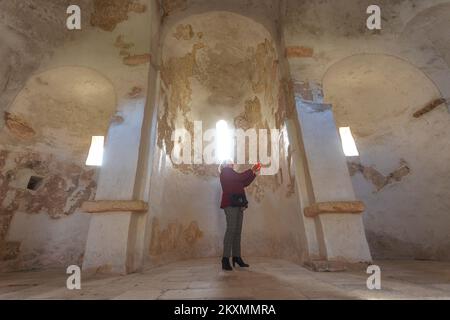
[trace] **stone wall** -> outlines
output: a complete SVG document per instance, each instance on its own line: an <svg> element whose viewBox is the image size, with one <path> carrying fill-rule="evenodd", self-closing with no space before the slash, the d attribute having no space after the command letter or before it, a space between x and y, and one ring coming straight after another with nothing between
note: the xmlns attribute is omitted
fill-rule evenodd
<svg viewBox="0 0 450 320"><path fill-rule="evenodd" d="M204 131L215 127L217 120L226 120L230 128L240 129L280 129L280 164L279 172L272 176L259 176L247 191L251 206L246 210L242 243L245 255L279 257L300 261L302 252L296 225L299 226L297 207L289 143L283 121L285 94L279 67L278 43L273 41L270 33L261 25L246 17L225 11L218 11L203 14L193 15L170 25L174 26L165 31L166 37L163 44L161 76L161 89L158 120L158 140L151 185L150 210L152 224L149 257L150 263L160 263L172 260L196 257L221 256L225 219L223 212L219 207L221 191L216 164L175 164L172 158L173 147L172 132L176 129L185 128L189 133L194 133L194 121L201 121ZM241 171L249 166L240 166Z"/></svg>
<svg viewBox="0 0 450 320"><path fill-rule="evenodd" d="M86 228L86 224L90 216L83 216L79 211L82 202L93 198L96 186L96 169L89 168L65 161L57 160L53 155L34 152L12 152L5 150L0 150L0 269L26 269L65 263L79 264L83 254L83 244L75 243L86 239L74 236L74 232L59 237L59 244L57 239L51 239L52 221L62 221L58 225L59 229L70 228L77 233L83 234L82 230ZM48 223L40 223L39 229L31 223L38 221L29 216L42 217ZM63 220L75 215L80 217Z"/></svg>
<svg viewBox="0 0 450 320"><path fill-rule="evenodd" d="M46 267L66 267L71 264L82 264L91 215L80 211L81 202L93 198L97 189L97 176L100 168L86 167L85 164L92 136L106 136L110 126L124 126L129 118L125 109L145 108L150 59L150 25L152 21L148 15L149 1L53 1L28 0L0 2L0 30L1 34L0 55L4 62L0 68L0 180L1 184L0 201L1 230L0 247L1 270L19 270ZM66 10L70 3L81 6L82 31L68 31L66 27Z"/></svg>
<svg viewBox="0 0 450 320"><path fill-rule="evenodd" d="M371 1L347 1L343 3L335 1L309 2L289 0L284 30L291 72L301 99L322 101L332 104L337 126L351 126L361 157L348 158L349 168L357 197L365 202L367 209L364 215L364 225L374 258L406 258L448 260L450 240L448 230L450 226L448 193L450 189L448 170L449 111L445 103L416 118L415 114L440 99L450 96L450 79L448 38L450 33L442 31L450 27L448 19L450 7L447 1L379 1L382 11L382 30L372 31L365 28L365 22L368 16L365 12Z"/></svg>

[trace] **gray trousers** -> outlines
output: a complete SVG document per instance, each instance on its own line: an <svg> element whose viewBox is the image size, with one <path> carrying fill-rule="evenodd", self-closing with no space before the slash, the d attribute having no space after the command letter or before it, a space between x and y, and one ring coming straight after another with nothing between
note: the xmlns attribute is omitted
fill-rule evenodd
<svg viewBox="0 0 450 320"><path fill-rule="evenodd" d="M224 238L223 253L223 257L227 258L232 257L241 257L241 236L243 220L243 208L235 207L226 207L224 209L226 217L226 222L227 226Z"/></svg>

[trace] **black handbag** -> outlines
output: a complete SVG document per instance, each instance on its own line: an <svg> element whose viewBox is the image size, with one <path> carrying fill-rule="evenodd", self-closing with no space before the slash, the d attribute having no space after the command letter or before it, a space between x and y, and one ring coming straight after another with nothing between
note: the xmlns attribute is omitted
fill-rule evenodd
<svg viewBox="0 0 450 320"><path fill-rule="evenodd" d="M245 194L231 194L230 198L232 207L246 207L248 206L248 202L246 198Z"/></svg>

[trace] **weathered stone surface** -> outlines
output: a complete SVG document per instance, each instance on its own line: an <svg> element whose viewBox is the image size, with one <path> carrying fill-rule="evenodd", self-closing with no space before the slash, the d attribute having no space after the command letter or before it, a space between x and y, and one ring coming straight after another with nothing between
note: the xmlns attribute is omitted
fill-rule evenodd
<svg viewBox="0 0 450 320"><path fill-rule="evenodd" d="M168 155L172 152L174 143L171 138L174 129L174 124L177 112L175 111L179 109L187 121L186 115L190 109L189 105L191 101L192 90L190 80L191 77L198 76L199 70L197 62L197 55L199 51L204 48L204 44L197 43L192 46L192 51L181 57L173 57L164 62L161 71L161 78L167 88L171 88L170 97L162 87L163 102L162 113L159 117L158 122L158 147L163 148L164 147Z"/></svg>
<svg viewBox="0 0 450 320"><path fill-rule="evenodd" d="M146 212L148 209L148 203L141 201L135 201L129 200L131 201L119 200L97 200L95 201L87 201L82 204L82 210L89 213L94 213L117 212Z"/></svg>
<svg viewBox="0 0 450 320"><path fill-rule="evenodd" d="M277 53L277 42L261 25L239 15L228 12L205 12L173 24L164 41L162 54L160 107L158 117L158 147L165 165L161 160L158 174L155 201L150 200L156 210L152 212L158 220L159 230L152 239L152 261L166 258L170 260L192 256L204 256L206 252L216 255L220 250L215 243L221 242L217 235L222 231L202 220L203 211L212 212L219 210L215 199L220 196L218 181L217 165L202 165L176 164L171 159L173 148L172 133L177 128L183 128L192 134L193 120L202 120L204 131L214 127L218 120L224 119L232 126L243 129L282 129L287 109L294 110L294 96L279 95L279 90L286 89L286 95L291 94L288 78L280 84L282 58ZM286 166L288 140L280 138L282 147L280 151L281 169L274 175L258 177L247 189L247 194L254 205L263 207L257 219L263 220L283 235L278 237L251 229L249 238L250 250L256 254L273 254L297 258L295 251L298 245L290 234L283 233L284 226L270 211L273 202L280 203L289 218L296 214L293 194L295 189L292 176ZM192 246L187 245L179 230L186 228L194 220L204 235ZM207 204L202 210L197 210L189 198L198 190L204 190L201 196ZM183 218L179 218L179 209L166 198L177 189L181 191L177 196L177 202L182 204ZM165 238L179 238L177 249L159 250L159 242L163 248L176 241ZM240 166L238 171L245 170L247 166ZM188 25L192 26L194 37L190 32Z"/></svg>
<svg viewBox="0 0 450 320"><path fill-rule="evenodd" d="M9 160L6 165L0 167L0 210L5 216L11 215L18 210L31 214L35 214L44 212L48 214L53 218L57 218L72 214L80 207L82 202L87 200L94 194L96 185L94 178L95 170L84 168L72 163L66 163L56 160L50 155L42 154L34 152L30 153L14 153L4 150L0 153L5 160ZM40 187L36 190L27 190L28 179L32 175L40 176L44 178Z"/></svg>
<svg viewBox="0 0 450 320"><path fill-rule="evenodd" d="M0 241L0 261L6 261L15 259L19 254L20 252L20 242L4 242Z"/></svg>
<svg viewBox="0 0 450 320"><path fill-rule="evenodd" d="M177 40L182 40L180 39L187 40L191 40L194 36L194 32L192 27L190 24L184 25L181 24L177 26L176 31L173 35Z"/></svg>
<svg viewBox="0 0 450 320"><path fill-rule="evenodd" d="M368 275L364 270L350 270L338 274L314 273L292 262L276 259L250 257L248 262L251 266L250 270L233 272L225 275L218 266L217 257L204 259L191 259L146 269L141 272L123 276L117 276L94 274L87 277L83 276L82 290L68 290L60 284L65 282L68 276L63 272L38 271L2 274L0 279L1 299L15 299L19 300L36 299L66 300L91 299L145 300L180 299L223 300L232 299L278 300L332 299L342 300L349 299L371 299L418 300L432 297L445 300L449 299L448 280L448 271L450 267L449 262L399 261L377 261L382 271L382 290L367 290L366 283Z"/></svg>
<svg viewBox="0 0 450 320"><path fill-rule="evenodd" d="M251 128L258 129L264 127L261 103L259 99L256 95L253 99L246 100L244 110L239 116L235 117L234 122L235 127L240 129L247 130Z"/></svg>
<svg viewBox="0 0 450 320"><path fill-rule="evenodd" d="M138 2L134 1L133 2L129 4L129 11L136 13L143 13L147 11L147 6Z"/></svg>
<svg viewBox="0 0 450 320"><path fill-rule="evenodd" d="M44 249L41 243L34 244L30 237L37 239L44 234L59 225L62 229L67 220L62 221L66 216L72 222L81 218L74 213L80 208L82 202L87 200L94 195L96 186L95 177L95 170L82 167L67 161L56 160L53 156L34 152L16 152L0 150L0 262L0 270L7 270L37 268L52 263L77 263L79 259L79 253L76 249L72 250L72 238L66 242L63 235L54 242L50 242ZM29 190L27 185L31 176L43 177L43 182L34 190ZM70 224L75 233L82 233L82 224ZM20 243L7 241L7 235L23 239ZM33 230L32 235L17 234L18 230ZM42 223L34 227L33 223ZM67 250L65 246L70 246L71 250ZM30 222L30 226L22 225ZM48 215L52 218L49 223Z"/></svg>
<svg viewBox="0 0 450 320"><path fill-rule="evenodd" d="M115 47L123 49L129 49L133 47L134 45L133 43L129 43L125 42L124 37L123 35L118 35L114 44Z"/></svg>
<svg viewBox="0 0 450 320"><path fill-rule="evenodd" d="M446 103L447 101L446 99L440 98L434 100L421 109L415 112L413 115L416 118L418 118L429 112L430 112L439 106Z"/></svg>
<svg viewBox="0 0 450 320"><path fill-rule="evenodd" d="M136 66L148 63L151 61L151 54L139 54L135 55L131 55L123 58L123 62L125 65L132 66Z"/></svg>
<svg viewBox="0 0 450 320"><path fill-rule="evenodd" d="M75 163L83 164L86 159L92 136L106 134L108 127L108 119L116 109L116 98L114 88L111 82L101 74L91 68L79 67L58 67L49 69L31 77L15 98L5 115L6 121L10 127L0 133L0 145L6 146L11 145L18 149L23 148L38 152L53 153L60 159L66 158Z"/></svg>
<svg viewBox="0 0 450 320"><path fill-rule="evenodd" d="M115 114L115 115L111 117L111 119L110 123L113 124L120 124L124 122L124 119L122 115L120 114Z"/></svg>
<svg viewBox="0 0 450 320"><path fill-rule="evenodd" d="M142 95L143 89L141 87L135 86L132 88L131 89L129 93L128 92L128 97L134 99L140 97Z"/></svg>
<svg viewBox="0 0 450 320"><path fill-rule="evenodd" d="M309 58L313 56L314 54L314 49L309 47L301 46L293 46L291 47L287 47L286 50L286 57L289 58Z"/></svg>
<svg viewBox="0 0 450 320"><path fill-rule="evenodd" d="M351 263L343 261L337 261L317 260L309 261L304 263L305 267L315 272L334 272L355 271L365 271L370 263Z"/></svg>
<svg viewBox="0 0 450 320"><path fill-rule="evenodd" d="M66 18L66 10L69 3L65 1L47 0L22 0L20 1L0 1L0 26L1 34L0 59L1 63L0 70L0 112L3 119L3 112L8 110L10 105L31 75L35 72L42 62L42 58L48 55L70 37L73 33L65 28ZM83 8L83 14L90 15L91 9L91 0L80 0L75 3ZM87 19L82 19L82 28L87 27ZM0 118L0 128L4 121Z"/></svg>
<svg viewBox="0 0 450 320"><path fill-rule="evenodd" d="M123 57L126 57L130 55L130 52L124 49L122 49L121 51L120 49L119 55Z"/></svg>
<svg viewBox="0 0 450 320"><path fill-rule="evenodd" d="M294 85L295 94L299 96L301 99L309 101L313 101L313 96L311 88L309 82L305 81L301 81L303 82L296 82Z"/></svg>
<svg viewBox="0 0 450 320"><path fill-rule="evenodd" d="M158 255L170 256L176 254L185 254L203 237L203 233L200 229L196 221L192 221L188 225L184 225L176 221L167 224L166 228L162 229L158 218L153 218L152 231L149 252L151 256Z"/></svg>
<svg viewBox="0 0 450 320"><path fill-rule="evenodd" d="M187 6L187 0L162 0L162 8L164 12L164 16L168 16L175 12L176 11L185 9Z"/></svg>
<svg viewBox="0 0 450 320"><path fill-rule="evenodd" d="M142 13L146 11L146 6L137 2L130 0L94 0L94 11L91 16L91 20L90 21L92 26L96 26L106 31L113 31L118 23L122 22L128 19L128 13L133 12L138 13Z"/></svg>
<svg viewBox="0 0 450 320"><path fill-rule="evenodd" d="M333 202L329 202L317 203L305 208L304 211L305 216L310 217L314 217L320 214L332 214L336 213L337 214L341 213L358 214L364 212L365 208L364 203L360 201L337 201Z"/></svg>
<svg viewBox="0 0 450 320"><path fill-rule="evenodd" d="M94 0L94 11L91 16L91 20L90 21L92 26L97 26L106 31L110 31L114 30L117 24L128 19L128 8L131 1L129 0Z"/></svg>
<svg viewBox="0 0 450 320"><path fill-rule="evenodd" d="M36 133L32 127L24 120L17 116L7 112L5 112L4 115L6 126L9 130L11 134L20 139L26 139L24 140L30 139L34 137Z"/></svg>
<svg viewBox="0 0 450 320"><path fill-rule="evenodd" d="M360 163L352 162L348 162L349 171L351 176L353 176L359 172L363 175L366 180L371 182L376 188L377 192L381 190L386 187L386 186L395 182L399 182L411 173L411 170L408 164L405 160L401 159L399 168L395 170L386 176L381 173L373 167L369 167L365 166Z"/></svg>

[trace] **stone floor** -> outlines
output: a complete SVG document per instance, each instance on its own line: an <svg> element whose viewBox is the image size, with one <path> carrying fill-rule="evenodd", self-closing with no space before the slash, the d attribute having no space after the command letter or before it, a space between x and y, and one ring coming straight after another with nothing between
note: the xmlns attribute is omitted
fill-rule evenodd
<svg viewBox="0 0 450 320"><path fill-rule="evenodd" d="M254 258L247 261L251 264L251 269L237 269L232 272L222 272L217 259L201 259L179 262L148 270L142 273L123 276L112 276L99 275L82 277L82 289L71 291L66 288L66 270L53 270L5 273L0 274L0 299L271 299L293 300L302 299L450 299L450 263L419 261L379 261L375 263L381 267L382 281L382 289L378 291L371 291L366 288L367 274L363 271L328 273L319 273L313 272L287 261Z"/></svg>

